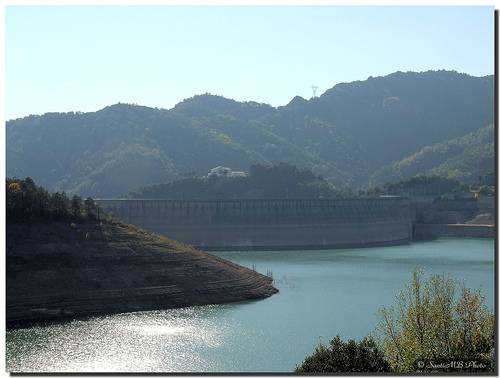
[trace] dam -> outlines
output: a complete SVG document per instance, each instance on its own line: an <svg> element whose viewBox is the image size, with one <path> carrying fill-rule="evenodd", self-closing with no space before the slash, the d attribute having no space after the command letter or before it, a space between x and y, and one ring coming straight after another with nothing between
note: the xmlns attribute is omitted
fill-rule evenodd
<svg viewBox="0 0 500 378"><path fill-rule="evenodd" d="M412 214L409 199L401 197L378 197L373 198L339 199L275 199L209 200L124 199L100 199L95 201L103 211L111 214L116 219L206 250L258 250L344 248L402 244L410 242L413 234Z"/></svg>

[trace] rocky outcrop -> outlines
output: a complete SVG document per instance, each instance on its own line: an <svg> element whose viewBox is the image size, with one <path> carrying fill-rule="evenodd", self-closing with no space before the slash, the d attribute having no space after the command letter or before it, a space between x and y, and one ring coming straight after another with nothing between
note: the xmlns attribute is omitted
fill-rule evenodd
<svg viewBox="0 0 500 378"><path fill-rule="evenodd" d="M63 319L132 311L175 308L188 306L242 301L268 297L278 291L272 285L272 279L246 268L196 249L192 247L134 227L118 223L104 223L89 222L81 224L59 223L44 224L7 224L7 323L9 327Z"/></svg>

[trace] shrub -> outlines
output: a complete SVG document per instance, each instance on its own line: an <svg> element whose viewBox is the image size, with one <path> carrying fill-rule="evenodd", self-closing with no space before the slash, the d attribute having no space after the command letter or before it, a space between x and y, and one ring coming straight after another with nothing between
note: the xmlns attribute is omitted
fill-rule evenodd
<svg viewBox="0 0 500 378"><path fill-rule="evenodd" d="M377 346L374 340L370 337L366 337L358 343L354 340L342 341L338 335L330 341L330 345L326 346L321 343L317 346L314 354L306 358L301 365L296 368L296 372L301 373L326 373L349 372L390 372L390 366L384 357L383 353Z"/></svg>
<svg viewBox="0 0 500 378"><path fill-rule="evenodd" d="M444 275L435 275L426 282L422 282L422 271L416 270L413 274L413 281L400 294L396 308L382 308L380 312L380 321L378 329L380 337L380 344L393 370L400 372L410 372L418 369L417 361L429 361L476 360L489 363L492 369L495 325L494 316L486 307L480 290L472 291L462 286L457 297L457 285L451 278Z"/></svg>

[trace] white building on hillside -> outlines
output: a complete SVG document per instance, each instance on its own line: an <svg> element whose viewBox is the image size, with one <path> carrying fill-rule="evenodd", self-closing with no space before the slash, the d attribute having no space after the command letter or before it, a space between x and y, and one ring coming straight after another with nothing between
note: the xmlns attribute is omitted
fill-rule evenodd
<svg viewBox="0 0 500 378"><path fill-rule="evenodd" d="M207 177L222 177L226 178L241 177L245 177L249 175L245 172L241 171L232 171L232 169L228 167L218 166L216 167L211 169L208 174Z"/></svg>

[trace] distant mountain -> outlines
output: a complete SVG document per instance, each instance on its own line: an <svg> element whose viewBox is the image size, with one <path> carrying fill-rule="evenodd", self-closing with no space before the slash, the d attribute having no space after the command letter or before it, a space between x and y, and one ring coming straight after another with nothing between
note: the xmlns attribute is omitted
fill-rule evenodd
<svg viewBox="0 0 500 378"><path fill-rule="evenodd" d="M472 184L478 180L478 176L484 176L494 171L494 133L493 124L482 128L463 137L452 139L426 147L406 158L377 170L370 178L370 185L377 186L389 182L393 182L413 177L417 175L435 175L459 180L464 183Z"/></svg>
<svg viewBox="0 0 500 378"><path fill-rule="evenodd" d="M467 135L493 122L493 76L475 77L450 71L431 71L422 73L402 72L357 82L338 84L319 97L308 100L296 96L289 104L278 108L254 102L241 102L206 94L186 99L170 110L123 104L112 105L96 112L82 113L50 113L40 116L31 116L7 122L7 176L30 177L49 189L99 197L120 196L146 185L163 183L177 179L204 175L213 167L221 165L237 170L248 170L252 164L285 162L309 169L331 181L337 187L364 186L383 169L419 152L423 148ZM441 169L469 169L471 165L444 165ZM464 171L463 176L475 174ZM487 133L493 134L491 127Z"/></svg>
<svg viewBox="0 0 500 378"><path fill-rule="evenodd" d="M474 77L452 71L430 71L421 73L407 72L397 72L384 77L369 78L368 80L339 84L324 93L321 97L312 99L306 103L296 104L294 117L305 115L325 120L347 134L360 145L364 153L363 158L370 170L374 167L386 164L391 161L399 160L427 145L464 135L493 122L494 94L494 76ZM291 106L287 106L283 111L292 112Z"/></svg>

